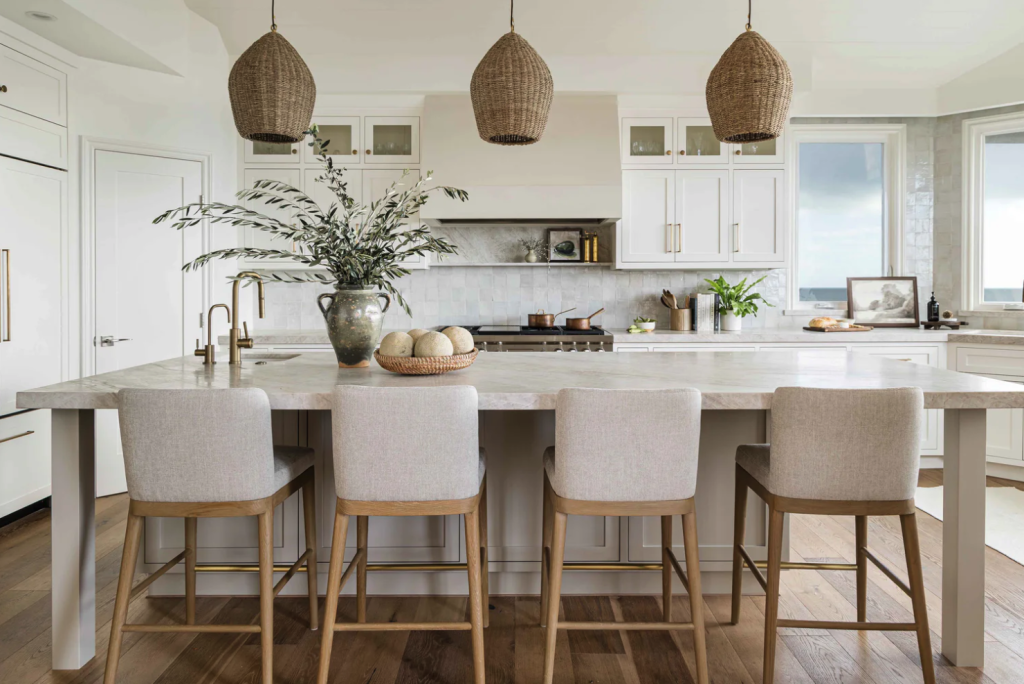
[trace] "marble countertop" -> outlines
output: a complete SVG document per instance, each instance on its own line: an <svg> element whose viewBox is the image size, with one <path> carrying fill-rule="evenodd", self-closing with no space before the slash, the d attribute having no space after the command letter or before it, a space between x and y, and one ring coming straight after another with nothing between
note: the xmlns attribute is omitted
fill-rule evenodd
<svg viewBox="0 0 1024 684"><path fill-rule="evenodd" d="M481 354L470 368L438 376L401 376L386 371L373 362L366 369L339 369L332 352L296 353L283 360L270 360L268 353L257 354L269 363L258 365L251 359L236 367L223 362L207 368L194 356L173 359L18 393L18 408L108 409L116 407L116 393L120 388L209 389L237 387L260 387L267 392L274 410L329 410L335 384L386 387L473 385L479 390L481 410L553 410L557 391L569 387L648 389L692 387L702 390L705 410L762 410L770 408L773 390L781 386L851 388L922 387L927 408L1024 408L1024 386L920 365L860 355L840 355L809 350L756 356L745 352L711 352L704 354L565 354L535 353Z"/></svg>

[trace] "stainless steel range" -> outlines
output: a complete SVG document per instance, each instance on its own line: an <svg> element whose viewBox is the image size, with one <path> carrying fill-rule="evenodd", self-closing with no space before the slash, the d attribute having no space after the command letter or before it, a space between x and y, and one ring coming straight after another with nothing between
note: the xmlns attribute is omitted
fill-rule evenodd
<svg viewBox="0 0 1024 684"><path fill-rule="evenodd" d="M613 336L604 329L595 327L587 331L571 330L562 326L556 326L552 328L532 328L515 325L483 325L481 326L464 326L472 335L478 349L483 352L602 352L613 350Z"/></svg>

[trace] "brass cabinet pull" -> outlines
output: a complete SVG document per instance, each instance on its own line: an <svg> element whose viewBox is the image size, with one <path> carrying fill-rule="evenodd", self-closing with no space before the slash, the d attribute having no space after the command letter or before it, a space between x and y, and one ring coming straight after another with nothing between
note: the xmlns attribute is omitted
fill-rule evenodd
<svg viewBox="0 0 1024 684"><path fill-rule="evenodd" d="M737 254L740 250L739 239L739 223L733 223L733 252Z"/></svg>
<svg viewBox="0 0 1024 684"><path fill-rule="evenodd" d="M34 434L35 431L30 430L25 432L15 435L6 438L0 439L0 444L11 441Z"/></svg>
<svg viewBox="0 0 1024 684"><path fill-rule="evenodd" d="M672 224L666 224L666 253L672 253Z"/></svg>
<svg viewBox="0 0 1024 684"><path fill-rule="evenodd" d="M5 325L0 342L11 342L11 297L10 274L10 249L1 249L0 254L3 259L2 270L3 268L3 285L4 289L2 305L4 308L4 321Z"/></svg>
<svg viewBox="0 0 1024 684"><path fill-rule="evenodd" d="M682 243L681 224L679 223L676 224L676 247L675 252L679 253L681 250Z"/></svg>

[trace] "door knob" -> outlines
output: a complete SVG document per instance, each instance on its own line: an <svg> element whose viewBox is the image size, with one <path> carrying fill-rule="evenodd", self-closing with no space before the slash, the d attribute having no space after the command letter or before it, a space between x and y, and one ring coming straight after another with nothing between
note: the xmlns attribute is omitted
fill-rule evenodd
<svg viewBox="0 0 1024 684"><path fill-rule="evenodd" d="M116 343L120 342L129 341L133 340L130 338L115 338L112 336L100 336L100 347L110 347L115 346Z"/></svg>

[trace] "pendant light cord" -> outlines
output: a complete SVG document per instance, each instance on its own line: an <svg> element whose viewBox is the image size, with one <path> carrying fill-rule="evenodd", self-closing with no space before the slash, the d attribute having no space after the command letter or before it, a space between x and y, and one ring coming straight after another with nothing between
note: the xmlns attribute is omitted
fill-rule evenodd
<svg viewBox="0 0 1024 684"><path fill-rule="evenodd" d="M271 31L276 32L277 30L275 10L275 0L272 0L272 18Z"/></svg>
<svg viewBox="0 0 1024 684"><path fill-rule="evenodd" d="M511 32L515 32L514 19L514 0L510 0L510 18Z"/></svg>
<svg viewBox="0 0 1024 684"><path fill-rule="evenodd" d="M752 0L748 0L748 20L746 24L746 30L751 32L752 28L751 18L752 16Z"/></svg>

